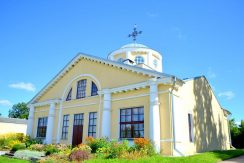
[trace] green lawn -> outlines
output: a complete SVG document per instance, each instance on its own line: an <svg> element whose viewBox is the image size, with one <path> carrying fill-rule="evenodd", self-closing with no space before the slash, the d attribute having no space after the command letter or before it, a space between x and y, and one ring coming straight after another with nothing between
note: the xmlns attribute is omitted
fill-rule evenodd
<svg viewBox="0 0 244 163"><path fill-rule="evenodd" d="M5 156L0 156L0 163L29 163L29 161L25 160L16 159L12 158L9 158Z"/></svg>
<svg viewBox="0 0 244 163"><path fill-rule="evenodd" d="M143 163L153 162L172 163L176 163L174 162L181 163L215 163L219 161L228 159L242 155L244 155L244 150L230 150L226 151L221 151L207 152L203 153L185 157L168 157L156 156L144 159L134 160L124 160L114 159L108 160L100 159L96 159L85 161L88 163L97 163L104 162L113 163L117 162L121 163L138 162L138 163L145 162Z"/></svg>
<svg viewBox="0 0 244 163"><path fill-rule="evenodd" d="M172 157L156 156L148 158L135 160L131 160L111 159L94 159L86 161L86 163L102 163L100 162L115 163L117 162L122 163L136 162L140 163L142 162L146 163L151 162L173 163L177 162L182 163L215 163L219 161L224 160L242 155L244 155L244 150L229 150L227 151L221 151L207 152L191 156L183 157ZM3 156L0 156L0 163L26 163L29 161L15 159L11 159L7 157Z"/></svg>

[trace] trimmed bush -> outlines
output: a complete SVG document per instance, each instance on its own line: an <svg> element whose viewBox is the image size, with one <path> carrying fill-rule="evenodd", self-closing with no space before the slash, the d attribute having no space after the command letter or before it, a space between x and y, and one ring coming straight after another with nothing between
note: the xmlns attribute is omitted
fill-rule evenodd
<svg viewBox="0 0 244 163"><path fill-rule="evenodd" d="M14 155L14 158L22 159L31 160L36 159L40 159L45 156L45 153L43 152L34 151L26 150L18 150L20 151L16 151Z"/></svg>
<svg viewBox="0 0 244 163"><path fill-rule="evenodd" d="M84 151L79 149L77 150L72 151L69 157L70 161L83 161L89 159L89 152L88 151Z"/></svg>
<svg viewBox="0 0 244 163"><path fill-rule="evenodd" d="M23 143L21 143L13 145L12 149L10 150L14 152L20 150L21 149L25 149L26 147L27 146Z"/></svg>

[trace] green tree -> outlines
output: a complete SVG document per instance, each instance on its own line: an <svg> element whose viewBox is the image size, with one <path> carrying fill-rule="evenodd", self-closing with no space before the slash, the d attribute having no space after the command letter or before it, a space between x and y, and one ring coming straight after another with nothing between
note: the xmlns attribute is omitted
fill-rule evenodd
<svg viewBox="0 0 244 163"><path fill-rule="evenodd" d="M18 104L13 105L12 109L9 110L9 114L8 117L13 118L28 119L29 110L26 103L22 102L20 103L16 103Z"/></svg>

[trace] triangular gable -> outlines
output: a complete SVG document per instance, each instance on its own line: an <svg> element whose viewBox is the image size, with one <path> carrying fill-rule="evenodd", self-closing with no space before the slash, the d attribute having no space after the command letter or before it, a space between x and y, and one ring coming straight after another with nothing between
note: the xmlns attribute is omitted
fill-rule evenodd
<svg viewBox="0 0 244 163"><path fill-rule="evenodd" d="M115 67L126 71L130 71L138 74L146 75L153 78L167 77L171 77L171 75L166 74L151 70L144 69L139 67L137 67L114 61L109 60L94 56L81 53L79 53L56 75L53 79L38 92L36 96L34 96L29 103L29 104L33 103L46 92L56 83L58 82L60 78L61 78L67 73L68 73L71 68L75 66L75 64L79 62L82 59L87 59L96 62L102 63L106 65Z"/></svg>

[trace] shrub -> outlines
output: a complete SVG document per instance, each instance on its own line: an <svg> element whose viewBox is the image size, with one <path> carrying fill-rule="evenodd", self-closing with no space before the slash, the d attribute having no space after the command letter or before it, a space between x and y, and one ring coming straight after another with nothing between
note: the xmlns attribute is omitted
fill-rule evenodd
<svg viewBox="0 0 244 163"><path fill-rule="evenodd" d="M12 149L10 150L13 151L14 151L14 152L21 149L25 149L26 147L27 146L23 143L21 143L13 145Z"/></svg>
<svg viewBox="0 0 244 163"><path fill-rule="evenodd" d="M45 145L45 149L44 150L46 155L49 155L54 153L58 153L60 150L57 148L58 147L52 144L47 144L49 145Z"/></svg>
<svg viewBox="0 0 244 163"><path fill-rule="evenodd" d="M30 160L33 159L42 159L40 158L45 156L44 152L35 151L25 150L18 150L20 151L16 151L14 155L15 158Z"/></svg>
<svg viewBox="0 0 244 163"><path fill-rule="evenodd" d="M141 151L136 150L134 151L129 152L125 152L118 158L123 159L134 160L144 158L148 156L146 155L145 154L145 153Z"/></svg>
<svg viewBox="0 0 244 163"><path fill-rule="evenodd" d="M41 144L33 144L29 146L28 149L35 151L44 151L45 149L45 145Z"/></svg>
<svg viewBox="0 0 244 163"><path fill-rule="evenodd" d="M89 159L89 152L88 151L84 151L79 149L77 150L72 151L69 157L70 160L73 161L83 161L87 159Z"/></svg>
<svg viewBox="0 0 244 163"><path fill-rule="evenodd" d="M135 138L134 141L135 146L139 149L143 148L150 144L150 140L145 138Z"/></svg>
<svg viewBox="0 0 244 163"><path fill-rule="evenodd" d="M3 149L10 149L16 144L23 143L25 142L25 138L26 136L22 133L10 133L6 134L0 135L0 148Z"/></svg>
<svg viewBox="0 0 244 163"><path fill-rule="evenodd" d="M128 142L128 141L119 142L115 141L111 141L113 142L110 142L108 146L104 147L98 149L97 152L96 156L102 158L118 158L126 152L128 152L129 147Z"/></svg>
<svg viewBox="0 0 244 163"><path fill-rule="evenodd" d="M87 151L87 152L91 153L92 149L91 150L90 146L83 144L79 144L76 148L83 151Z"/></svg>
<svg viewBox="0 0 244 163"><path fill-rule="evenodd" d="M24 141L26 145L26 147L28 147L34 144L42 144L42 143L41 139L33 138L29 137L31 136L26 136L24 140Z"/></svg>
<svg viewBox="0 0 244 163"><path fill-rule="evenodd" d="M135 138L134 141L134 149L138 150L145 154L146 155L151 156L156 154L155 150L154 149L153 143L148 139L144 138Z"/></svg>
<svg viewBox="0 0 244 163"><path fill-rule="evenodd" d="M96 153L98 149L103 147L107 147L109 143L107 139L105 138L99 138L95 139L92 137L87 137L86 140L86 144L90 146L91 150L91 153Z"/></svg>

